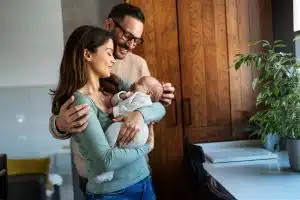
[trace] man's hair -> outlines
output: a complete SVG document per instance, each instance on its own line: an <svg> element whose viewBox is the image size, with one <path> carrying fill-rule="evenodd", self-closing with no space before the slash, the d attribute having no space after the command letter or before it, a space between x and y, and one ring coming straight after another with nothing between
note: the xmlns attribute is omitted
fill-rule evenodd
<svg viewBox="0 0 300 200"><path fill-rule="evenodd" d="M124 20L125 16L129 16L134 18L137 19L143 23L145 23L145 17L141 9L140 8L130 4L126 3L122 3L113 7L111 11L108 16L108 18L111 18L115 20L119 20L121 22Z"/></svg>

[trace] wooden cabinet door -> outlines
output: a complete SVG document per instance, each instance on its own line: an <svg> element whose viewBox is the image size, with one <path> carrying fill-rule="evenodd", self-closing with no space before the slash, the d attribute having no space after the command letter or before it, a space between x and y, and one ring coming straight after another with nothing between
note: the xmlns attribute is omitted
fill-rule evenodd
<svg viewBox="0 0 300 200"><path fill-rule="evenodd" d="M271 0L226 0L227 37L229 62L229 67L233 64L235 54L245 54L251 51L259 50L260 49L248 48L249 41L256 41L264 39L267 40L272 40L273 31L272 30L272 13ZM230 70L230 83L231 109L232 131L234 138L249 137L241 135L247 121L247 117L242 113L252 113L255 109L256 92L253 91L252 86L252 80L258 75L257 71L250 68L242 68L238 71L235 71L232 67Z"/></svg>
<svg viewBox="0 0 300 200"><path fill-rule="evenodd" d="M179 32L180 52L182 83L184 132L191 142L199 142L208 141L225 140L231 137L230 91L228 61L227 40L226 17L226 0L178 0L178 12Z"/></svg>
<svg viewBox="0 0 300 200"><path fill-rule="evenodd" d="M182 187L183 169L183 165L182 161L183 155L183 135L181 109L181 90L179 58L177 19L176 6L176 0L131 0L130 3L141 8L145 14L146 20L143 37L145 41L143 45L137 48L134 52L142 57L146 60L152 75L162 81L170 82L175 86L176 90L175 94L176 98L172 105L168 107L166 117L155 126L155 147L150 156L150 164L153 171L153 179L158 198L159 199L184 199L184 187Z"/></svg>

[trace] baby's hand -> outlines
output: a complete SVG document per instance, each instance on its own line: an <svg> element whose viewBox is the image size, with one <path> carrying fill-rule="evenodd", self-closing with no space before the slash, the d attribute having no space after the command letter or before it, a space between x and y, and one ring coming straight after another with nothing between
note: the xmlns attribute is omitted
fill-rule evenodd
<svg viewBox="0 0 300 200"><path fill-rule="evenodd" d="M132 95L132 92L125 92L127 93L122 93L120 94L120 98L124 100L125 99L126 99Z"/></svg>

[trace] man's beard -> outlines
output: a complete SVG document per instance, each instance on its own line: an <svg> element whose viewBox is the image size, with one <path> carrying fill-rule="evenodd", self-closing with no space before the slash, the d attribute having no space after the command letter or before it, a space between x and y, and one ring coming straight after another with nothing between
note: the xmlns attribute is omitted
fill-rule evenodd
<svg viewBox="0 0 300 200"><path fill-rule="evenodd" d="M128 51L129 51L129 47L124 43L125 44L117 44L115 45L121 48L126 49Z"/></svg>
<svg viewBox="0 0 300 200"><path fill-rule="evenodd" d="M114 54L115 58L119 59L123 59L123 56L122 58L117 55L117 47L118 49L122 48L127 50L128 51L129 51L129 47L125 44L117 44L115 41L114 46L114 50L115 48Z"/></svg>

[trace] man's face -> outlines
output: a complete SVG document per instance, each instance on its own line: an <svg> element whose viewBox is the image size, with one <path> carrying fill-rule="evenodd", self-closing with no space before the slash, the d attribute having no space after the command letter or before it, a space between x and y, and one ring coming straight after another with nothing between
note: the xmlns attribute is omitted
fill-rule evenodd
<svg viewBox="0 0 300 200"><path fill-rule="evenodd" d="M128 52L129 51L131 51L140 43L143 32L143 28L144 26L142 22L135 18L126 15L123 21L119 23L117 21L113 22L115 23L114 34L114 44L115 46L114 51L114 57L121 60L124 59Z"/></svg>

